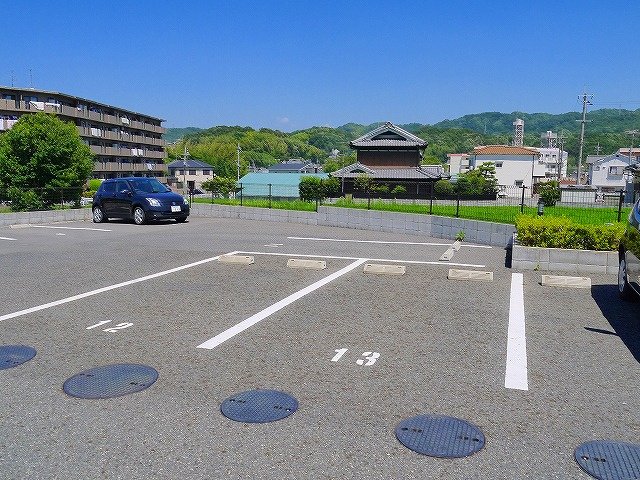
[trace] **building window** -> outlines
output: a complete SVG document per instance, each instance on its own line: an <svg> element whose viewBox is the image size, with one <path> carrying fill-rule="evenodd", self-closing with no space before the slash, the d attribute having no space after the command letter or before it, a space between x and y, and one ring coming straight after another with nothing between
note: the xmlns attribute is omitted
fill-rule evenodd
<svg viewBox="0 0 640 480"><path fill-rule="evenodd" d="M189 170L188 173L190 175L196 175L196 170Z"/></svg>
<svg viewBox="0 0 640 480"><path fill-rule="evenodd" d="M203 175L210 175L210 170L206 169L203 169Z"/></svg>
<svg viewBox="0 0 640 480"><path fill-rule="evenodd" d="M609 175L615 176L622 175L623 173L623 166L612 166L610 167L609 168Z"/></svg>
<svg viewBox="0 0 640 480"><path fill-rule="evenodd" d="M503 164L503 162L499 161L500 162L496 162L495 165L496 168L502 168Z"/></svg>
<svg viewBox="0 0 640 480"><path fill-rule="evenodd" d="M523 180L517 180L516 179L515 184L517 187L522 187L523 185Z"/></svg>

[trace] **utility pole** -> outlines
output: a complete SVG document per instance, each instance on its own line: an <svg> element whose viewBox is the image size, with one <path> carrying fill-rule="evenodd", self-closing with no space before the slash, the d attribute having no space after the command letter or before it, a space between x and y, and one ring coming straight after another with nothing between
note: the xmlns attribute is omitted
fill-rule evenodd
<svg viewBox="0 0 640 480"><path fill-rule="evenodd" d="M599 156L602 150L602 148L599 143L598 141L596 148L595 146L595 150L596 154L597 155Z"/></svg>
<svg viewBox="0 0 640 480"><path fill-rule="evenodd" d="M634 137L640 133L640 131L636 129L632 130L628 130L624 132L626 134L631 136L631 144L629 150L629 163L631 166L632 162L632 153L634 141Z"/></svg>
<svg viewBox="0 0 640 480"><path fill-rule="evenodd" d="M240 154L242 150L238 142L237 147L237 181L239 181L240 177Z"/></svg>
<svg viewBox="0 0 640 480"><path fill-rule="evenodd" d="M557 136L558 146L557 169L558 184L560 181L562 176L562 172L564 164L563 152L564 140L567 138L561 133Z"/></svg>
<svg viewBox="0 0 640 480"><path fill-rule="evenodd" d="M581 184L581 172L583 151L584 143L584 139L585 123L587 123L586 116L587 109L587 105L592 105L591 100L593 96L586 93L586 92L582 94L583 109L582 114L582 120L576 120L581 122L581 131L579 151L579 156L577 164L577 180L576 184L579 185Z"/></svg>
<svg viewBox="0 0 640 480"><path fill-rule="evenodd" d="M183 186L184 194L186 195L187 190L186 183L186 177L187 161L189 154L185 143L183 157Z"/></svg>

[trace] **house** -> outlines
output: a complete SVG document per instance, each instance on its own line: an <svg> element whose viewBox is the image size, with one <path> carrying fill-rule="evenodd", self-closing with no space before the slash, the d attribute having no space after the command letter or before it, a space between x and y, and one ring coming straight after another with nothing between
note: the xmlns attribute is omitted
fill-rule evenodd
<svg viewBox="0 0 640 480"><path fill-rule="evenodd" d="M504 187L515 186L519 187L523 186L530 187L546 178L545 164L540 158L538 149L531 147L498 145L476 146L473 151L469 153L470 159L470 165L473 170L484 163L491 162L495 164L497 184ZM507 189L509 193L515 189Z"/></svg>
<svg viewBox="0 0 640 480"><path fill-rule="evenodd" d="M586 161L588 168L588 185L595 187L603 193L619 191L627 189L627 184L630 182L629 175L626 174L625 169L636 162L631 163L628 154L628 148L626 150L627 155L621 154L620 152L605 156L600 156L592 155L588 156Z"/></svg>
<svg viewBox="0 0 640 480"><path fill-rule="evenodd" d="M299 190L300 180L304 177L314 177L326 179L330 176L324 173L248 173L239 180L239 185L241 188L241 196L246 197L293 199L299 198Z"/></svg>
<svg viewBox="0 0 640 480"><path fill-rule="evenodd" d="M355 180L362 175L372 178L378 184L384 184L391 190L397 186L402 186L406 191L406 196L427 196L432 190L434 182L446 176L442 165L421 165L424 149L428 146L426 141L389 122L387 122L368 133L350 142L351 149L356 150L357 162L332 172L331 176L340 179L342 193L357 193L355 186Z"/></svg>
<svg viewBox="0 0 640 480"><path fill-rule="evenodd" d="M214 177L213 167L207 163L194 159L178 159L168 164L169 177L167 179L168 185L174 187L179 190L186 190L191 191L201 188L203 182Z"/></svg>
<svg viewBox="0 0 640 480"><path fill-rule="evenodd" d="M322 168L320 165L300 159L290 159L277 164L272 165L267 169L271 173L322 173Z"/></svg>
<svg viewBox="0 0 640 480"><path fill-rule="evenodd" d="M424 150L427 146L427 142L416 136L391 123L387 122L374 130L350 142L351 148L357 151L357 163L378 169L387 168L414 168L420 166Z"/></svg>

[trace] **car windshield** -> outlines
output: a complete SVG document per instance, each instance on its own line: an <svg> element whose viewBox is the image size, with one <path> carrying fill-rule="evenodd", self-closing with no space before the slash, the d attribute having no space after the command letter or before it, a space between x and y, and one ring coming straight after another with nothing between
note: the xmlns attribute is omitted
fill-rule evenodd
<svg viewBox="0 0 640 480"><path fill-rule="evenodd" d="M141 179L131 181L132 184L135 190L139 192L150 193L163 193L171 190L156 179Z"/></svg>

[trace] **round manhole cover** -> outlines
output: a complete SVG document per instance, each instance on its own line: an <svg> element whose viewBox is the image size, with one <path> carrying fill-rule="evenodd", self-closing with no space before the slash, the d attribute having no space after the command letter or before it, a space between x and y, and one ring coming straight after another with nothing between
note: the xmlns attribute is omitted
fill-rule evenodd
<svg viewBox="0 0 640 480"><path fill-rule="evenodd" d="M298 407L298 403L295 398L283 392L272 390L250 390L231 396L222 403L221 408L223 415L232 420L240 422L251 423L264 423L280 420L290 415L296 411Z"/></svg>
<svg viewBox="0 0 640 480"><path fill-rule="evenodd" d="M5 345L0 347L0 370L16 367L32 359L36 354L36 350L30 346L20 345Z"/></svg>
<svg viewBox="0 0 640 480"><path fill-rule="evenodd" d="M601 480L621 480L636 479L640 478L640 445L620 442L606 441L590 441L583 444L576 448L575 453L575 459L581 468L590 475Z"/></svg>
<svg viewBox="0 0 640 480"><path fill-rule="evenodd" d="M402 421L396 428L395 432L398 440L406 447L418 453L434 457L449 458L465 457L473 454L482 449L485 443L485 436L478 427L466 421L452 417L435 415L420 415Z"/></svg>
<svg viewBox="0 0 640 480"><path fill-rule="evenodd" d="M97 367L79 373L68 379L63 386L64 392L71 396L86 399L99 399L117 397L143 390L152 385L158 379L158 372L153 368L145 365L135 364L116 364Z"/></svg>

